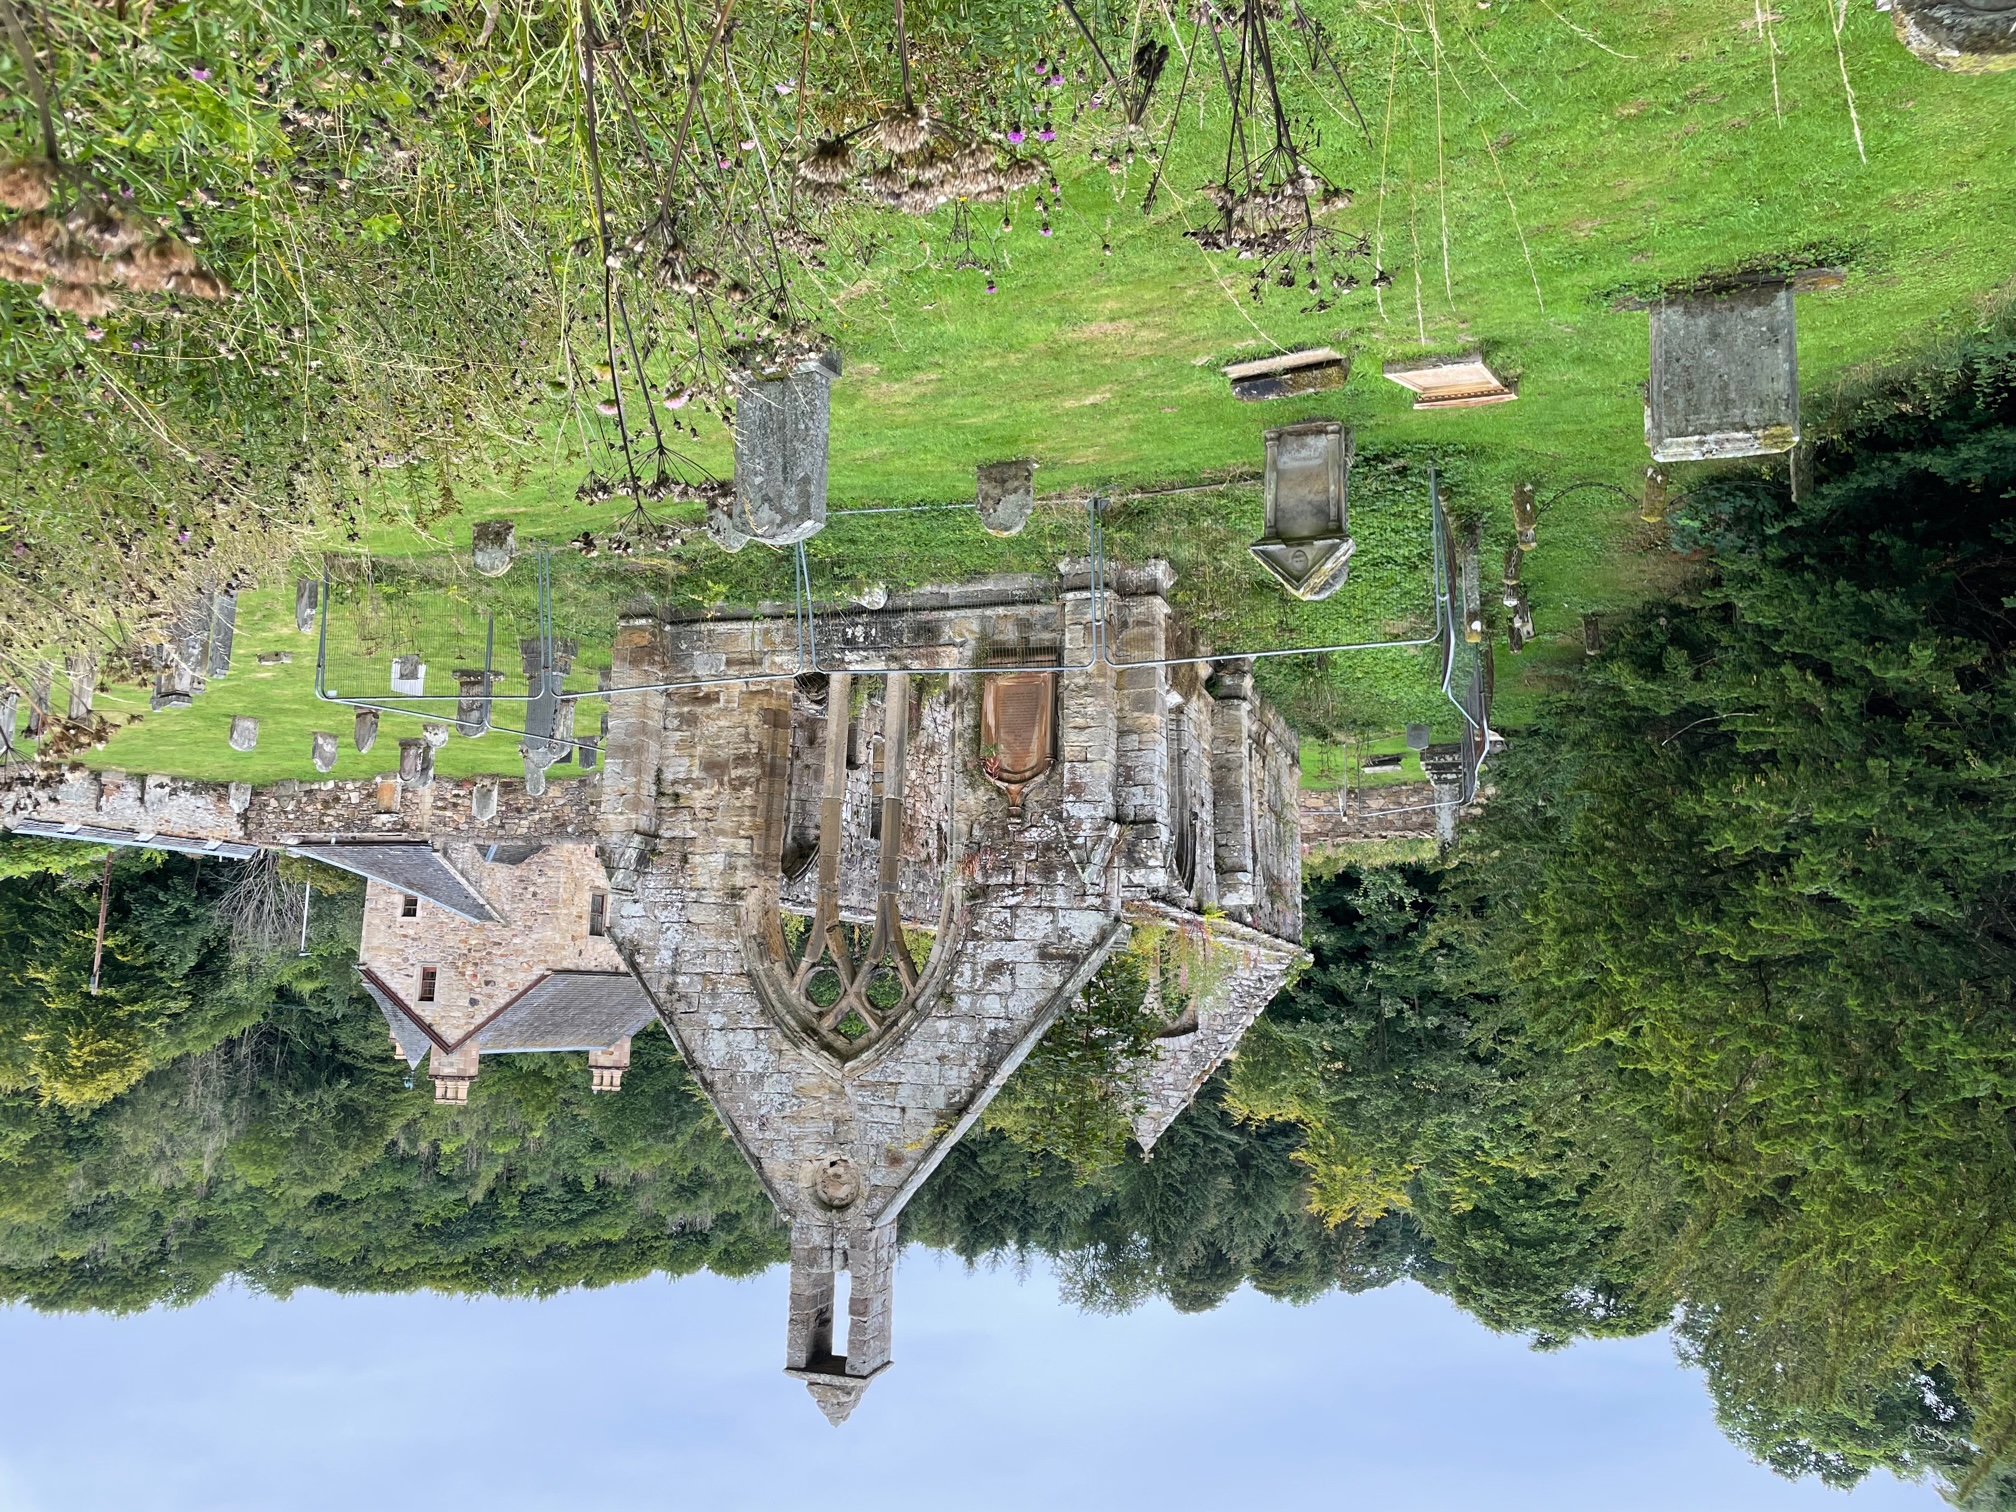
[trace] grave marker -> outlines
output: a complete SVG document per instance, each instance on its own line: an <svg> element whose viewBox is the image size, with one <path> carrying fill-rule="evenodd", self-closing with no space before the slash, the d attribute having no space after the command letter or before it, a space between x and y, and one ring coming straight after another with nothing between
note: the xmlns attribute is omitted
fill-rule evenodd
<svg viewBox="0 0 2016 1512"><path fill-rule="evenodd" d="M733 528L750 539L774 546L792 545L820 532L826 521L831 382L839 375L839 353L830 352L774 378L743 371L736 379Z"/></svg>
<svg viewBox="0 0 2016 1512"><path fill-rule="evenodd" d="M232 718L228 739L231 750L243 753L256 749L259 733L259 720L255 717L240 715Z"/></svg>
<svg viewBox="0 0 2016 1512"><path fill-rule="evenodd" d="M1646 437L1655 462L1778 454L1798 444L1800 427L1793 287L1788 282L1759 284L1663 302L1651 309L1651 369L1645 413Z"/></svg>
<svg viewBox="0 0 2016 1512"><path fill-rule="evenodd" d="M1028 459L979 465L976 475L976 502L983 526L992 536L1015 536L1024 528L1033 510L1033 474L1036 464Z"/></svg>
<svg viewBox="0 0 2016 1512"><path fill-rule="evenodd" d="M1355 543L1348 531L1348 483L1354 443L1351 430L1337 422L1318 420L1266 431L1264 534L1249 550L1296 598L1311 601L1327 598L1345 582Z"/></svg>
<svg viewBox="0 0 2016 1512"><path fill-rule="evenodd" d="M336 765L338 754L337 736L332 732L317 731L311 734L311 759L316 771L325 774L331 772Z"/></svg>

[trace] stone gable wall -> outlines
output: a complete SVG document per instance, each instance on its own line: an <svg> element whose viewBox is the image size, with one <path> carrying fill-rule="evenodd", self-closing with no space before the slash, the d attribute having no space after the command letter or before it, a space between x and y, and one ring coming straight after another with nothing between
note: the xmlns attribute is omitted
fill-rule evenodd
<svg viewBox="0 0 2016 1512"><path fill-rule="evenodd" d="M448 1044L456 1043L549 971L622 971L625 965L610 939L588 935L590 892L609 889L608 879L593 843L552 844L517 865L483 861L481 846L464 842L444 846L444 858L488 900L503 922L493 924L469 922L422 898L415 919L401 918L402 893L374 880L367 884L359 963L373 972ZM437 969L437 1001L429 1006L418 1001L419 973L424 966Z"/></svg>

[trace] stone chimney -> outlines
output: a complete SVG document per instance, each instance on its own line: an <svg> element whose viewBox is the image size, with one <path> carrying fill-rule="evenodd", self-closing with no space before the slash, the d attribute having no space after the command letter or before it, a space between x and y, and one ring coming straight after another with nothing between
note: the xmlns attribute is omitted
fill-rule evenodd
<svg viewBox="0 0 2016 1512"><path fill-rule="evenodd" d="M479 1072L479 1047L473 1038L463 1042L450 1051L433 1050L429 1068L435 1085L436 1103L467 1103L469 1085Z"/></svg>
<svg viewBox="0 0 2016 1512"><path fill-rule="evenodd" d="M604 1049L589 1051L588 1057L591 1080L591 1092L614 1092L620 1090L623 1075L630 1065L631 1038L627 1036Z"/></svg>

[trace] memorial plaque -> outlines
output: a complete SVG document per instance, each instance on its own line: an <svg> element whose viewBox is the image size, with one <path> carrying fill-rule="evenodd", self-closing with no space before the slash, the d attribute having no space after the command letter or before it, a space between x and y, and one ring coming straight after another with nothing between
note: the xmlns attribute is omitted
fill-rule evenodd
<svg viewBox="0 0 2016 1512"><path fill-rule="evenodd" d="M1265 432L1265 534L1248 549L1295 597L1305 600L1326 599L1344 583L1355 544L1348 531L1348 479L1353 449L1352 431L1335 421L1313 421Z"/></svg>
<svg viewBox="0 0 2016 1512"><path fill-rule="evenodd" d="M1010 822L1022 822L1024 789L1047 773L1053 761L1055 738L1055 673L1026 670L990 674L984 678L981 717L982 769L1008 796Z"/></svg>

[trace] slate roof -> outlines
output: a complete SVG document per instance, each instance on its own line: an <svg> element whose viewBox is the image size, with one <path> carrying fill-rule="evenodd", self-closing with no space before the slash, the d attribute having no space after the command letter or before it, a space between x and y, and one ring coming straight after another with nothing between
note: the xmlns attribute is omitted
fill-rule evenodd
<svg viewBox="0 0 2016 1512"><path fill-rule="evenodd" d="M484 899L428 843L392 842L388 843L306 844L289 846L289 853L319 861L378 882L409 895L423 898L473 922L502 922Z"/></svg>
<svg viewBox="0 0 2016 1512"><path fill-rule="evenodd" d="M8 826L13 832L25 836L125 847L136 847L201 856L207 855L242 860L258 855L260 846L208 838L179 836L24 818L13 819Z"/></svg>
<svg viewBox="0 0 2016 1512"><path fill-rule="evenodd" d="M478 1046L483 1053L605 1049L642 1029L654 1016L654 1010L641 985L627 972L554 972L541 979L477 1032Z"/></svg>
<svg viewBox="0 0 2016 1512"><path fill-rule="evenodd" d="M362 985L379 1008L402 1054L412 1069L416 1069L436 1040L423 1025L406 1013L395 997L377 981L370 972L360 972Z"/></svg>

